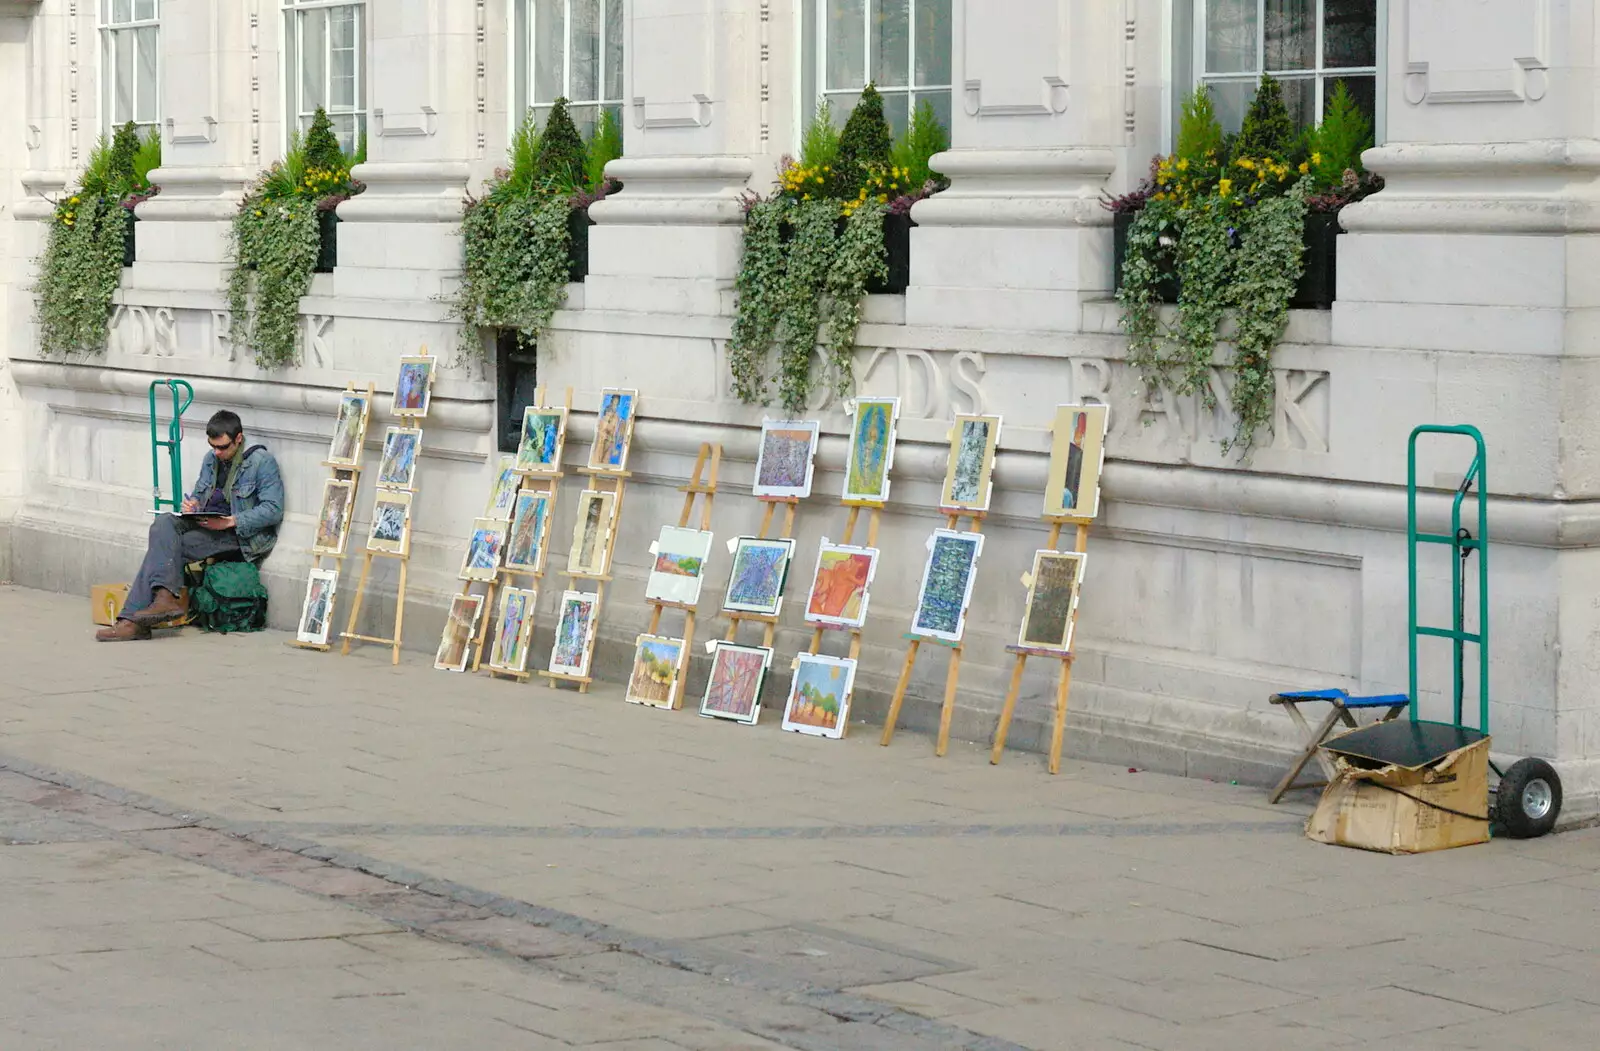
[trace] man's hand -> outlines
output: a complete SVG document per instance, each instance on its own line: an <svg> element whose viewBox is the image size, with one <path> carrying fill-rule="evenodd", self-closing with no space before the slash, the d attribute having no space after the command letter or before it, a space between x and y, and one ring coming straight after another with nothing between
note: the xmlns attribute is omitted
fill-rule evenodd
<svg viewBox="0 0 1600 1051"><path fill-rule="evenodd" d="M206 518L199 520L199 524L208 530L219 531L235 528L235 518L232 516L221 518Z"/></svg>
<svg viewBox="0 0 1600 1051"><path fill-rule="evenodd" d="M190 513L198 511L200 508L198 501L192 497L184 499L181 505L181 513Z"/></svg>

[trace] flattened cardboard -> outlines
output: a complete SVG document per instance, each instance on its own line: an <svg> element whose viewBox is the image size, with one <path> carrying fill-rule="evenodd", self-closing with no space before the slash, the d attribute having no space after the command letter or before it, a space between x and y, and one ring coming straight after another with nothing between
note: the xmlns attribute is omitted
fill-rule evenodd
<svg viewBox="0 0 1600 1051"><path fill-rule="evenodd" d="M90 590L90 601L93 624L101 626L111 626L116 622L117 616L125 602L131 585L127 583L93 585Z"/></svg>
<svg viewBox="0 0 1600 1051"><path fill-rule="evenodd" d="M1335 775L1306 826L1307 837L1318 842L1395 854L1412 854L1488 842L1489 838L1487 775L1490 741L1487 737L1418 767L1406 767L1392 764L1373 769L1363 768L1334 752ZM1479 819L1460 815L1483 815Z"/></svg>

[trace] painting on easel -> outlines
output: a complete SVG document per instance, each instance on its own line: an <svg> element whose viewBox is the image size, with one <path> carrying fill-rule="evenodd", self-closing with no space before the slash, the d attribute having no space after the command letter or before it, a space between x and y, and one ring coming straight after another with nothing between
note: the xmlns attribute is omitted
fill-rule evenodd
<svg viewBox="0 0 1600 1051"><path fill-rule="evenodd" d="M784 421L764 420L752 494L761 497L805 499L810 496L813 480L814 458L820 424L816 421Z"/></svg>
<svg viewBox="0 0 1600 1051"><path fill-rule="evenodd" d="M370 414L370 401L365 393L346 392L341 397L338 415L328 457L328 464L340 466L357 466L364 443Z"/></svg>
<svg viewBox="0 0 1600 1051"><path fill-rule="evenodd" d="M457 595L452 601L436 656L435 669L463 673L467 662L471 641L475 633L484 598L476 595Z"/></svg>
<svg viewBox="0 0 1600 1051"><path fill-rule="evenodd" d="M947 529L936 529L928 541L928 555L919 592L916 611L911 628L912 633L958 643L962 639L966 614L975 580L977 560L982 551L983 534Z"/></svg>
<svg viewBox="0 0 1600 1051"><path fill-rule="evenodd" d="M312 551L316 554L343 555L351 523L356 482L346 479L328 479L325 483L322 505L319 512Z"/></svg>
<svg viewBox="0 0 1600 1051"><path fill-rule="evenodd" d="M611 388L604 388L601 394L601 402L596 422L596 434L588 465L592 471L625 471L635 420L635 408L638 396L637 391Z"/></svg>
<svg viewBox="0 0 1600 1051"><path fill-rule="evenodd" d="M736 538L732 572L722 607L725 611L776 616L781 609L783 593L796 542L792 539L767 539L746 536Z"/></svg>
<svg viewBox="0 0 1600 1051"><path fill-rule="evenodd" d="M573 542L569 553L568 572L573 574L599 576L605 574L608 544L616 495L611 491L585 490L579 496L577 518L575 522Z"/></svg>
<svg viewBox="0 0 1600 1051"><path fill-rule="evenodd" d="M496 463L495 481L483 517L504 520L510 518L521 482L521 477L517 472L515 458L512 454L501 454Z"/></svg>
<svg viewBox="0 0 1600 1051"><path fill-rule="evenodd" d="M754 724L759 721L761 688L774 651L769 648L717 641L713 643L713 663L700 711L701 716L727 719L747 724Z"/></svg>
<svg viewBox="0 0 1600 1051"><path fill-rule="evenodd" d="M657 541L651 545L651 553L654 560L647 579L645 600L677 603L689 606L697 605L702 584L705 565L710 553L713 537L711 532L664 525Z"/></svg>
<svg viewBox="0 0 1600 1051"><path fill-rule="evenodd" d="M681 686L684 640L641 633L637 638L635 655L625 697L626 701L662 708L675 707L676 694Z"/></svg>
<svg viewBox="0 0 1600 1051"><path fill-rule="evenodd" d="M821 546L804 617L809 622L845 628L860 628L865 622L870 586L875 572L878 555L877 549L831 544L824 540Z"/></svg>
<svg viewBox="0 0 1600 1051"><path fill-rule="evenodd" d="M854 419L842 495L844 502L881 503L887 499L890 484L889 475L893 462L899 402L899 398L857 398L854 403Z"/></svg>
<svg viewBox="0 0 1600 1051"><path fill-rule="evenodd" d="M488 665L491 669L519 674L525 673L529 655L537 595L537 590L508 587L502 592L498 615L495 623L496 631Z"/></svg>
<svg viewBox="0 0 1600 1051"><path fill-rule="evenodd" d="M551 497L545 492L524 492L518 494L506 547L505 568L528 573L542 573L548 549L546 535Z"/></svg>
<svg viewBox="0 0 1600 1051"><path fill-rule="evenodd" d="M372 552L404 556L408 551L411 507L414 493L402 491L389 491L380 489L375 499L373 514L367 549Z"/></svg>
<svg viewBox="0 0 1600 1051"><path fill-rule="evenodd" d="M1002 421L999 416L957 415L951 434L951 444L940 502L940 508L977 512L988 511L992 486L992 476Z"/></svg>
<svg viewBox="0 0 1600 1051"><path fill-rule="evenodd" d="M333 604L338 582L337 570L311 569L296 636L297 641L318 646L327 646L331 627Z"/></svg>
<svg viewBox="0 0 1600 1051"><path fill-rule="evenodd" d="M486 517L475 520L468 548L459 575L464 580L487 582L495 580L503 558L507 533L507 523Z"/></svg>
<svg viewBox="0 0 1600 1051"><path fill-rule="evenodd" d="M1107 422L1107 407L1102 405L1063 405L1057 407L1047 476L1043 514L1047 518L1066 518L1089 519L1097 515Z"/></svg>
<svg viewBox="0 0 1600 1051"><path fill-rule="evenodd" d="M589 642L595 623L595 594L567 590L563 595L549 667L549 671L558 674L582 677L587 675L590 657Z"/></svg>
<svg viewBox="0 0 1600 1051"><path fill-rule="evenodd" d="M857 662L851 659L803 653L798 656L782 722L782 729L813 735L837 739L843 736L847 721Z"/></svg>
<svg viewBox="0 0 1600 1051"><path fill-rule="evenodd" d="M434 382L436 359L430 355L401 357L391 409L391 416L427 417L431 403L431 390Z"/></svg>
<svg viewBox="0 0 1600 1051"><path fill-rule="evenodd" d="M516 456L516 470L527 473L553 473L560 469L568 411L563 407L550 408L529 406L525 411L521 438Z"/></svg>
<svg viewBox="0 0 1600 1051"><path fill-rule="evenodd" d="M423 431L419 428L405 428L392 426L387 429L377 482L378 486L406 489L413 488Z"/></svg>
<svg viewBox="0 0 1600 1051"><path fill-rule="evenodd" d="M1029 579L1025 610L1019 634L1019 646L1070 653L1074 626L1074 613L1078 600L1086 555L1080 553L1038 549L1035 554L1033 568Z"/></svg>

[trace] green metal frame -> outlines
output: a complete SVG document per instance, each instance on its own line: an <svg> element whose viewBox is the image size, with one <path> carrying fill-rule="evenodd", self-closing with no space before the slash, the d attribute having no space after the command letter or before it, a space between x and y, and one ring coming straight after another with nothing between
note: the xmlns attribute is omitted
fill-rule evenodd
<svg viewBox="0 0 1600 1051"><path fill-rule="evenodd" d="M182 477L181 447L183 414L193 402L194 394L191 384L187 380L170 378L152 381L149 387L149 403L151 436L154 510L159 511L166 507L174 511L180 510L182 499L181 481ZM157 396L158 389L166 387L171 393L173 412L168 425L168 437L164 440L160 437ZM161 449L167 449L173 496L169 499L163 498L161 480Z"/></svg>
<svg viewBox="0 0 1600 1051"><path fill-rule="evenodd" d="M1480 430L1470 425L1421 425L1412 430L1408 446L1407 530L1408 538L1409 606L1410 720L1418 720L1418 638L1424 636L1452 639L1454 655L1454 724L1463 726L1464 650L1467 643L1476 644L1479 663L1479 731L1489 734L1489 626L1488 605L1486 444ZM1459 435L1469 437L1475 442L1475 455L1455 494L1451 511L1451 534L1419 533L1417 523L1417 441L1424 434ZM1418 624L1418 545L1424 543L1450 545L1454 557L1451 568L1453 624L1451 628L1427 627ZM1463 560L1474 551L1478 557L1478 632L1465 631ZM1462 527L1462 507L1468 493L1476 486L1477 522L1476 535L1464 534Z"/></svg>

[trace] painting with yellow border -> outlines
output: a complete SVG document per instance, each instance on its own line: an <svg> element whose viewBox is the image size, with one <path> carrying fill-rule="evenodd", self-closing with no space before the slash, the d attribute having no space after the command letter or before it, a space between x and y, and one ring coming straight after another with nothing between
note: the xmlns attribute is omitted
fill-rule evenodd
<svg viewBox="0 0 1600 1051"><path fill-rule="evenodd" d="M1107 407L1102 405L1062 405L1057 407L1046 483L1043 516L1047 518L1068 518L1091 519L1097 516L1107 421Z"/></svg>

